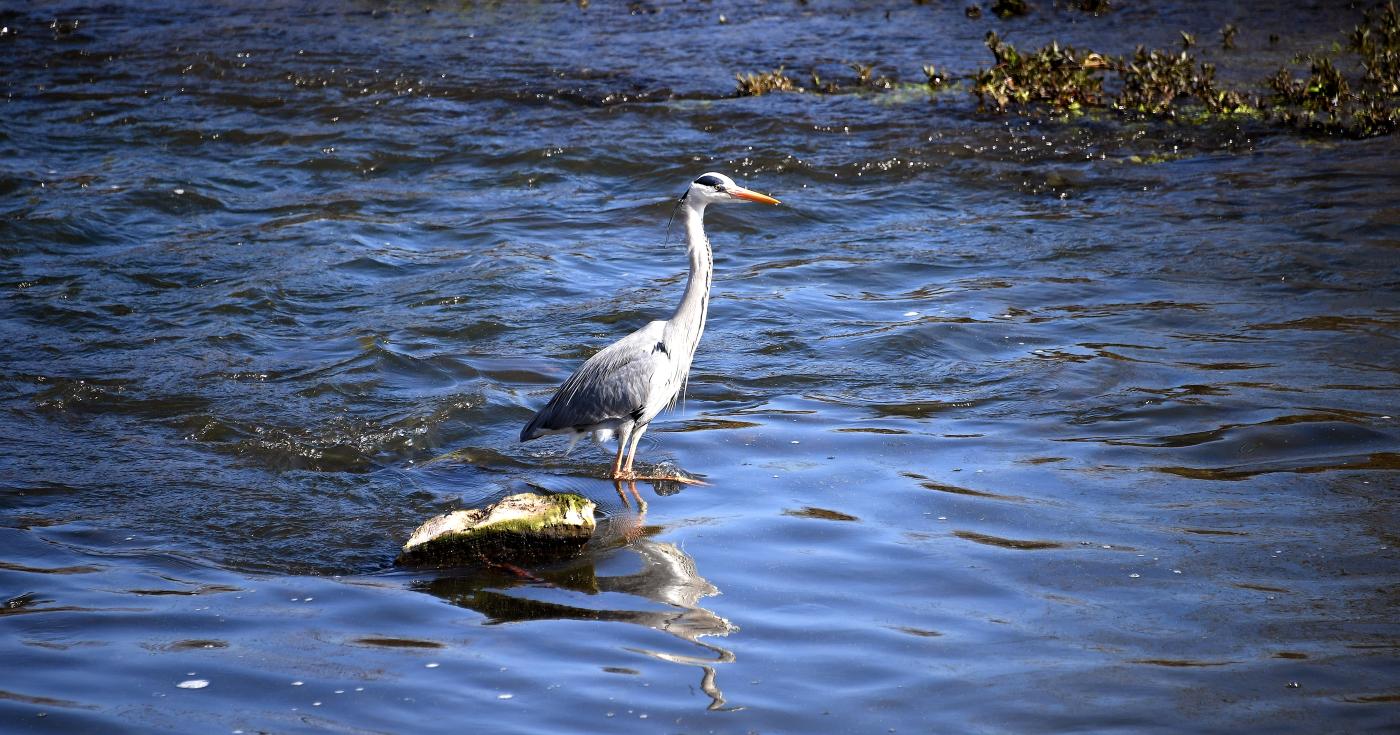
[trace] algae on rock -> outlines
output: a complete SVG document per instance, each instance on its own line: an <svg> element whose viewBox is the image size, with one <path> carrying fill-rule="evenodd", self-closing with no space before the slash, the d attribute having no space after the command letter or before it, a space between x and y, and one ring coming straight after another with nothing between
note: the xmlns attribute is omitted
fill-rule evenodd
<svg viewBox="0 0 1400 735"><path fill-rule="evenodd" d="M595 527L593 502L581 496L569 493L548 495L522 493L509 496L490 506L456 511L431 518L418 527L404 546L396 561L399 565L444 567L468 564L478 561L543 560L563 558L578 552L591 537Z"/></svg>

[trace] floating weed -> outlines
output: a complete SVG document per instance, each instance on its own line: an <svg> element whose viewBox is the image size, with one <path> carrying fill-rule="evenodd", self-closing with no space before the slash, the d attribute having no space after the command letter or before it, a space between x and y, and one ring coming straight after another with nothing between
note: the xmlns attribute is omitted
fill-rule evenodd
<svg viewBox="0 0 1400 735"><path fill-rule="evenodd" d="M1400 15L1393 1L1381 7L1376 15L1366 12L1362 23L1358 25L1348 38L1348 47L1360 56L1360 62L1364 72L1364 81L1383 94L1392 95L1400 94Z"/></svg>
<svg viewBox="0 0 1400 735"><path fill-rule="evenodd" d="M872 100L876 103L885 106L894 106L919 102L926 102L940 95L957 93L959 85L953 84L943 89L931 89L928 85L921 83L894 83L890 89L884 91Z"/></svg>
<svg viewBox="0 0 1400 735"><path fill-rule="evenodd" d="M1181 30L1181 51L1137 48L1130 58L1110 57L1053 42L1033 51L1020 51L991 31L984 40L996 63L966 77L980 110L1002 111L1040 107L1062 116L1106 109L1126 114L1170 118L1180 123L1203 124L1219 116L1255 116L1314 134L1368 137L1400 130L1400 13L1394 0L1364 13L1362 22L1329 52L1297 60L1310 66L1302 78L1286 67L1263 82L1263 97L1257 88L1248 94L1218 84L1215 65L1198 61L1189 50L1196 45L1196 36ZM879 98L892 104L907 101L911 92L952 92L961 87L957 76L930 64L923 67L924 84L900 84L890 77L876 75L876 64L850 63L855 78L849 86L822 78L814 67L810 72L810 91L825 95L870 90L898 93ZM806 92L780 67L772 71L737 75L737 96L756 96L772 92ZM989 7L1002 18L1026 12L1025 2L998 0ZM1069 7L1097 13L1110 7L1102 0L1068 0ZM1235 49L1238 27L1227 23L1219 32L1223 49ZM1360 74L1347 75L1348 66L1337 59L1354 54ZM979 5L966 7L968 17L981 16ZM1269 44L1277 45L1277 35L1270 35Z"/></svg>
<svg viewBox="0 0 1400 735"><path fill-rule="evenodd" d="M997 111L1004 111L1012 102L1021 107L1043 102L1055 110L1074 110L1084 106L1096 106L1102 103L1103 81L1100 71L1108 66L1105 59L1094 52L1079 53L1072 47L1061 47L1054 42L1032 53L1023 54L1009 44L1002 42L994 31L988 31L985 43L996 59L996 65L986 70L979 70L974 76L973 92L979 99L979 109L985 109L990 101Z"/></svg>
<svg viewBox="0 0 1400 735"><path fill-rule="evenodd" d="M814 66L810 71L811 91L820 94L836 94L867 89L878 90L891 90L900 85L892 78L883 75L875 76L875 64L849 63L849 67L856 75L851 86L845 87L822 77ZM772 92L788 92L803 93L809 91L798 85L794 79L786 75L784 66L771 71L736 75L737 86L735 97L758 96Z"/></svg>
<svg viewBox="0 0 1400 735"><path fill-rule="evenodd" d="M863 86L867 86L870 82L871 75L873 71L873 65L867 65L854 62L848 65L857 74L857 84Z"/></svg>
<svg viewBox="0 0 1400 735"><path fill-rule="evenodd" d="M839 86L833 82L823 80L814 67L810 72L812 90L820 94L837 94L840 90Z"/></svg>
<svg viewBox="0 0 1400 735"><path fill-rule="evenodd" d="M1282 107L1297 107L1309 112L1333 112L1339 109L1346 98L1350 97L1350 88L1345 78L1335 66L1329 57L1316 57L1311 59L1310 75L1303 79L1295 79L1287 69L1281 68L1267 84L1274 93L1273 103Z"/></svg>
<svg viewBox="0 0 1400 735"><path fill-rule="evenodd" d="M1015 17L1023 16L1029 13L1030 7L1024 0L995 0L990 7L991 12L1000 18L1004 19Z"/></svg>
<svg viewBox="0 0 1400 735"><path fill-rule="evenodd" d="M1112 9L1111 3L1107 0L1070 0L1068 6L1077 10L1095 15L1099 15L1108 12Z"/></svg>
<svg viewBox="0 0 1400 735"><path fill-rule="evenodd" d="M1348 35L1346 50L1356 55L1362 74L1353 83L1337 66L1332 56L1308 56L1309 73L1300 80L1286 68L1281 68L1266 84L1272 92L1270 116L1279 122L1313 133L1354 137L1370 137L1390 133L1400 128L1400 99L1400 14L1393 0L1363 15L1363 21ZM1334 48L1334 56L1342 54L1342 48Z"/></svg>
<svg viewBox="0 0 1400 735"><path fill-rule="evenodd" d="M889 78L884 76L872 77L875 68L873 64L850 63L850 68L857 74L856 86L871 89L891 89L895 83Z"/></svg>
<svg viewBox="0 0 1400 735"><path fill-rule="evenodd" d="M936 68L933 64L922 66L922 70L926 78L927 87L932 90L938 90L944 87L948 84L949 80L948 76Z"/></svg>
<svg viewBox="0 0 1400 735"><path fill-rule="evenodd" d="M737 87L736 96L758 96L772 92L799 92L804 91L792 79L784 74L784 66L771 71L746 74L736 74Z"/></svg>
<svg viewBox="0 0 1400 735"><path fill-rule="evenodd" d="M1187 51L1172 52L1138 47L1130 59L1117 59L1052 43L1033 52L1022 53L999 39L994 32L988 34L987 45L998 62L993 68L976 73L973 91L984 109L991 102L998 111L1003 111L1013 102L1022 108L1039 102L1060 113L1107 106L1120 111L1159 116L1175 117L1175 107L1184 100L1192 100L1209 114L1233 114L1254 112L1256 108L1240 93L1219 87L1215 78L1215 67L1207 63L1200 63ZM1118 76L1117 96L1106 102L1104 91L1104 74Z"/></svg>
<svg viewBox="0 0 1400 735"><path fill-rule="evenodd" d="M1174 153L1156 153L1143 156L1135 154L1130 156L1127 161L1134 164L1145 165L1154 165L1179 160L1186 157L1185 153L1178 152Z"/></svg>
<svg viewBox="0 0 1400 735"><path fill-rule="evenodd" d="M1170 114L1172 106L1183 98L1193 98L1209 112L1219 114L1249 111L1253 109L1239 93L1219 88L1215 80L1215 67L1207 62L1197 65L1194 58L1184 50L1175 54L1154 49L1149 51L1139 45L1131 60L1117 63L1116 69L1122 80L1120 92L1113 105L1117 109L1155 115Z"/></svg>
<svg viewBox="0 0 1400 735"><path fill-rule="evenodd" d="M1176 55L1154 49L1150 51L1138 46L1131 61L1120 64L1118 69L1122 77L1122 88L1114 106L1120 109L1160 115L1181 96L1189 94L1194 85L1195 60L1184 50Z"/></svg>

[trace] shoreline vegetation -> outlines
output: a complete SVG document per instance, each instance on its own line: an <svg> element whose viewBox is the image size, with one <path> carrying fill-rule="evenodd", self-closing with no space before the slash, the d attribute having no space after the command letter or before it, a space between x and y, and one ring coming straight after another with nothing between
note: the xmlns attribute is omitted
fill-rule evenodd
<svg viewBox="0 0 1400 735"><path fill-rule="evenodd" d="M1328 52L1294 57L1294 68L1306 66L1302 77L1287 65L1249 90L1232 89L1217 81L1215 64L1199 62L1191 50L1198 40L1182 31L1181 50L1148 49L1140 45L1131 56L1119 57L1053 43L1031 51L1019 50L990 30L984 41L995 63L968 74L953 74L932 65L923 66L924 86L932 93L962 88L976 97L979 111L1000 114L1045 111L1064 117L1098 111L1142 118L1200 121L1223 117L1250 117L1309 134L1363 138L1388 134L1400 129L1400 14L1394 0L1365 11L1361 22ZM874 73L874 65L849 64L855 78L841 82L822 78L812 69L805 86L782 67L769 71L736 74L736 98L776 93L843 94L908 86ZM1024 3L997 0L991 11L1001 17L1027 13ZM1230 23L1219 31L1222 48L1233 49L1239 29ZM1084 0L1077 5L1086 12L1107 12L1107 3ZM970 18L977 6L967 8Z"/></svg>

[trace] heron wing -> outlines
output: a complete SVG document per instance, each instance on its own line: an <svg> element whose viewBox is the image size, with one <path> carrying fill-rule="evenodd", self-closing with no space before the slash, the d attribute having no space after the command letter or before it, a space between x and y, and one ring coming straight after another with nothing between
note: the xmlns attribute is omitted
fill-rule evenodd
<svg viewBox="0 0 1400 735"><path fill-rule="evenodd" d="M598 424L610 421L639 418L648 401L655 372L659 363L657 345L661 344L665 322L653 322L593 355L563 383L543 409L539 411L521 433L521 441L535 438L542 431L555 431L573 428L581 431Z"/></svg>

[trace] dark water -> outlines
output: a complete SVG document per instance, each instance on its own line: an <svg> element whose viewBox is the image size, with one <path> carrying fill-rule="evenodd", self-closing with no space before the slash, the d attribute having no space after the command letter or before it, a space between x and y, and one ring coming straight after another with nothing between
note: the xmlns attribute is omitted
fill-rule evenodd
<svg viewBox="0 0 1400 735"><path fill-rule="evenodd" d="M923 62L964 73L990 60L979 39L991 27L1027 46L1054 38L1115 53L1195 32L1226 78L1256 80L1292 54L1330 44L1358 15L1327 4L1264 12L1226 3L1132 3L1100 19L1043 5L1031 21L967 20L960 4L618 3L289 3L25 3L0 12L0 331L0 518L0 730L16 732L1339 732L1386 731L1400 720L1396 473L1400 466L1400 153L1395 140L1310 140L1247 121L1175 125L1090 117L1066 121L982 117L964 92L931 98L911 84L886 93L728 99L734 71L817 67L839 81L856 60L917 83ZM717 290L685 404L648 433L641 458L706 476L709 487L640 487L650 509L639 519L604 479L606 452L514 441L519 428L582 357L673 307L684 280L683 244L665 232L671 197L707 169L729 173L786 204L713 211ZM428 515L537 486L585 493L606 513L596 547L579 562L522 573L410 574L389 566L398 545ZM1228 21L1241 26L1240 51L1227 55L1210 39Z"/></svg>

